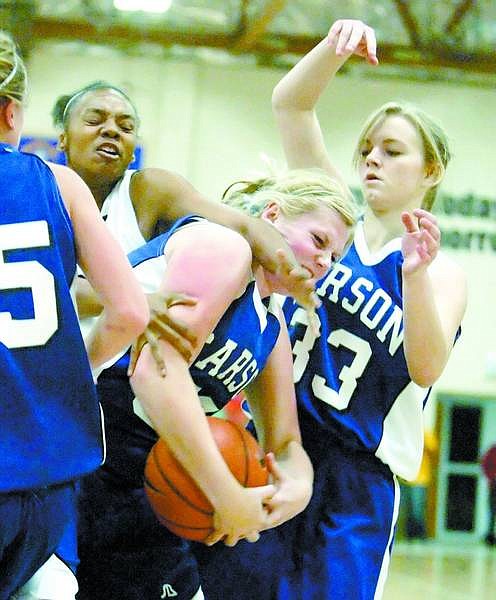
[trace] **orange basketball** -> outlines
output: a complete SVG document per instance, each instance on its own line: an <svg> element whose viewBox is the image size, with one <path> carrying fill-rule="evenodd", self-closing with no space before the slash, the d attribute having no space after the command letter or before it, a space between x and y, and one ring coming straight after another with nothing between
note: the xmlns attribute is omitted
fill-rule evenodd
<svg viewBox="0 0 496 600"><path fill-rule="evenodd" d="M145 491L158 520L171 531L177 535L190 540L204 541L213 530L213 508L207 498L173 455L164 441L160 438L148 454L145 470ZM215 441L226 463L237 480L245 487L253 487L266 485L268 481L268 473L263 463L264 454L254 437L247 431L233 422L213 417L208 417L209 426Z"/></svg>

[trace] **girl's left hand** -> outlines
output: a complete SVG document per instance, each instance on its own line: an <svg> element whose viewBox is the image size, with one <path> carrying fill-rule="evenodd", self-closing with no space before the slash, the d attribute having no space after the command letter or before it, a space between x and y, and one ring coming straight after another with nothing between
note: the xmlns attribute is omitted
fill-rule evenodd
<svg viewBox="0 0 496 600"><path fill-rule="evenodd" d="M273 453L268 453L265 458L265 463L272 478L272 482L276 488L276 492L266 503L266 507L269 513L267 520L268 524L267 529L275 527L289 520L304 510L310 499L312 492L312 486L308 482L294 478L286 473L282 467L277 462Z"/></svg>
<svg viewBox="0 0 496 600"><path fill-rule="evenodd" d="M401 216L405 231L402 240L402 253L404 258L403 269L403 274L410 275L426 269L430 265L437 255L440 248L441 234L435 217L428 211L421 209L414 209L413 214L405 211Z"/></svg>

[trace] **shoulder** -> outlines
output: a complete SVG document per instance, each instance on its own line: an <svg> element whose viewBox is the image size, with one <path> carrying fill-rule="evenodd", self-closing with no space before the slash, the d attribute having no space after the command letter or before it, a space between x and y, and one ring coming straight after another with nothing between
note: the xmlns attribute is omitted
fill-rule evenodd
<svg viewBox="0 0 496 600"><path fill-rule="evenodd" d="M140 214L152 215L156 219L171 221L179 214L185 213L177 208L188 206L190 202L199 196L198 192L185 178L174 172L165 169L147 168L134 173L131 179L129 190L136 212Z"/></svg>
<svg viewBox="0 0 496 600"><path fill-rule="evenodd" d="M252 276L251 263L251 249L242 236L229 229L207 221L200 222L182 227L175 231L167 241L163 250L167 267L164 272L165 284L168 289L179 289L192 296L202 300L203 309L206 309L210 316L204 315L205 320L215 314L222 315L231 302L242 294Z"/></svg>
<svg viewBox="0 0 496 600"><path fill-rule="evenodd" d="M458 327L461 322L466 310L468 293L466 275L460 266L452 258L441 252L440 252L429 268L428 272L430 277L434 295L439 303L440 313L445 319L453 318L453 322Z"/></svg>
<svg viewBox="0 0 496 600"><path fill-rule="evenodd" d="M222 260L223 269L227 263L231 266L235 262L242 261L251 263L252 257L251 249L247 241L237 232L224 226L203 219L180 228L170 237L166 247L166 255L186 248L189 252L198 252L206 256L216 256Z"/></svg>
<svg viewBox="0 0 496 600"><path fill-rule="evenodd" d="M48 162L44 163L49 167L55 177L58 186L65 204L69 208L75 203L87 202L89 200L93 200L92 195L88 187L80 176L73 170L66 166Z"/></svg>
<svg viewBox="0 0 496 600"><path fill-rule="evenodd" d="M136 191L137 193L151 195L169 196L174 194L178 191L189 186L188 182L181 176L175 172L160 168L147 168L135 172L132 177L130 188L132 192Z"/></svg>
<svg viewBox="0 0 496 600"><path fill-rule="evenodd" d="M44 163L47 165L54 175L57 181L60 186L82 187L86 188L86 185L79 175L73 170L66 166L53 163L49 162Z"/></svg>
<svg viewBox="0 0 496 600"><path fill-rule="evenodd" d="M460 265L444 252L439 252L435 259L429 267L429 273L434 281L445 283L451 283L459 287L461 286L466 287L466 275Z"/></svg>

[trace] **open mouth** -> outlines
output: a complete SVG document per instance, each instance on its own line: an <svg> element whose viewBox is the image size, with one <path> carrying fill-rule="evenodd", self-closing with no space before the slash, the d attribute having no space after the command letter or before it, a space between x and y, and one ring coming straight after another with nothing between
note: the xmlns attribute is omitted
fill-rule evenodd
<svg viewBox="0 0 496 600"><path fill-rule="evenodd" d="M108 158L115 159L121 155L117 146L113 144L106 143L97 147L97 153Z"/></svg>

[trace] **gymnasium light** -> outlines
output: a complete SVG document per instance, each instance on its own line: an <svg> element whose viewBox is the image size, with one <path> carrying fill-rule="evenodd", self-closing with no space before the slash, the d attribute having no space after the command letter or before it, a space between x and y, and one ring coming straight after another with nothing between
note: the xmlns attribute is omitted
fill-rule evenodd
<svg viewBox="0 0 496 600"><path fill-rule="evenodd" d="M114 7L119 10L124 11L138 11L156 13L165 13L171 6L173 0L114 0Z"/></svg>

